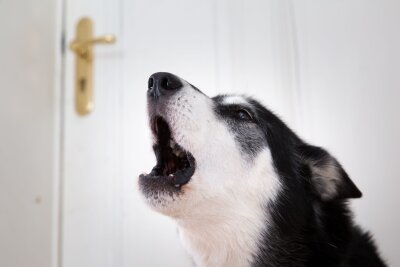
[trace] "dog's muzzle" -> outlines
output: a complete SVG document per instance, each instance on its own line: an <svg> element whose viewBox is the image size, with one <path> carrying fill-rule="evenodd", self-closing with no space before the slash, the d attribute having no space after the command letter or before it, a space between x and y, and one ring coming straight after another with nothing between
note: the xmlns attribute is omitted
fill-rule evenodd
<svg viewBox="0 0 400 267"><path fill-rule="evenodd" d="M139 183L143 192L147 195L159 192L179 193L182 186L188 183L193 175L196 167L196 162L191 152L184 149L180 145L174 138L174 133L168 121L168 113L166 110L170 104L170 100L174 98L173 96L184 88L184 81L172 74L164 72L157 72L150 76L148 83L148 88L147 92L150 126L154 139L153 149L157 160L156 164L153 168L150 173L143 173L139 178Z"/></svg>

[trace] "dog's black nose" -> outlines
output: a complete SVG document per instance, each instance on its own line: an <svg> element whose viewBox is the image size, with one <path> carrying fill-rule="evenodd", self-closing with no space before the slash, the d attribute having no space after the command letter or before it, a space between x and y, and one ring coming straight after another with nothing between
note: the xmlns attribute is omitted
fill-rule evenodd
<svg viewBox="0 0 400 267"><path fill-rule="evenodd" d="M179 78L176 76L170 73L163 72L159 72L152 75L151 75L148 81L148 95L154 98L157 98L164 95L173 93L179 90L183 86Z"/></svg>

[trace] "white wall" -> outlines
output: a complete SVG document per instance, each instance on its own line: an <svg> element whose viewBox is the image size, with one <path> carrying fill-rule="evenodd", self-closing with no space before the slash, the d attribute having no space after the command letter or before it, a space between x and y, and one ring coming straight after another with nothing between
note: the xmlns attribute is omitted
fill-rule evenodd
<svg viewBox="0 0 400 267"><path fill-rule="evenodd" d="M59 80L56 62L60 50L55 50L60 41L57 37L56 1L48 0L25 1L19 0L2 1L0 3L0 266L16 267L37 266L46 267L55 263L57 248L56 234L57 196L53 194L57 186L55 182L59 157L57 141L59 135L58 112L59 102L56 84Z"/></svg>

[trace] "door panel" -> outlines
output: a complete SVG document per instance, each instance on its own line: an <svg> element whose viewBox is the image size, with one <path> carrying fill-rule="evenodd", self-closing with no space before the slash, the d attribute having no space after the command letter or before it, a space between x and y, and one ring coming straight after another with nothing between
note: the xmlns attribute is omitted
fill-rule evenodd
<svg viewBox="0 0 400 267"><path fill-rule="evenodd" d="M67 1L67 41L74 38L75 24L81 16L90 16L95 22L95 32L98 36L107 32L117 35L117 43L113 46L96 47L94 90L95 107L93 112L85 117L79 117L74 110L73 79L74 65L72 52L67 55L64 161L63 246L62 260L63 266L189 266L191 263L180 245L174 224L167 218L155 213L143 204L136 186L138 176L141 172L150 170L155 162L151 147L147 124L145 95L149 75L157 71L169 71L178 74L196 84L211 85L204 91L212 95L215 89L215 61L213 21L213 1L199 1L195 7L191 1L84 1Z"/></svg>
<svg viewBox="0 0 400 267"><path fill-rule="evenodd" d="M118 188L122 177L120 169L116 164L120 161L119 144L121 131L118 127L120 121L119 110L117 103L122 91L120 85L120 73L114 70L120 67L117 55L120 50L118 42L115 46L95 47L94 77L95 103L94 112L85 117L79 117L75 111L74 94L75 55L69 49L66 54L64 145L64 157L62 235L62 266L118 266L116 253L120 244L118 232L122 227L113 219L121 214L118 200L120 196ZM77 1L67 1L66 14L66 23L67 27L66 38L70 43L75 37L75 25L82 16L90 16L95 21L94 30L96 35L107 33L120 34L118 25L118 5L114 4L107 6L107 1L80 1L78 5Z"/></svg>

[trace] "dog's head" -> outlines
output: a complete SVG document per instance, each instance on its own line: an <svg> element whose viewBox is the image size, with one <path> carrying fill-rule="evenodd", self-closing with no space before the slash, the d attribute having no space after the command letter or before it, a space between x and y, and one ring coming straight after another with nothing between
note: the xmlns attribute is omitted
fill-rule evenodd
<svg viewBox="0 0 400 267"><path fill-rule="evenodd" d="M156 165L150 173L140 175L139 182L140 188L150 206L161 213L177 218L199 214L207 217L207 212L217 208L229 208L229 204L248 206L244 209L251 209L253 205L264 205L286 191L293 190L307 196L311 196L320 201L328 201L339 198L360 197L361 194L336 159L323 149L308 145L299 138L275 115L253 99L247 97L222 95L211 98L183 79L168 73L155 73L150 77L148 87L148 106L149 120L153 135L153 146L157 161Z"/></svg>

